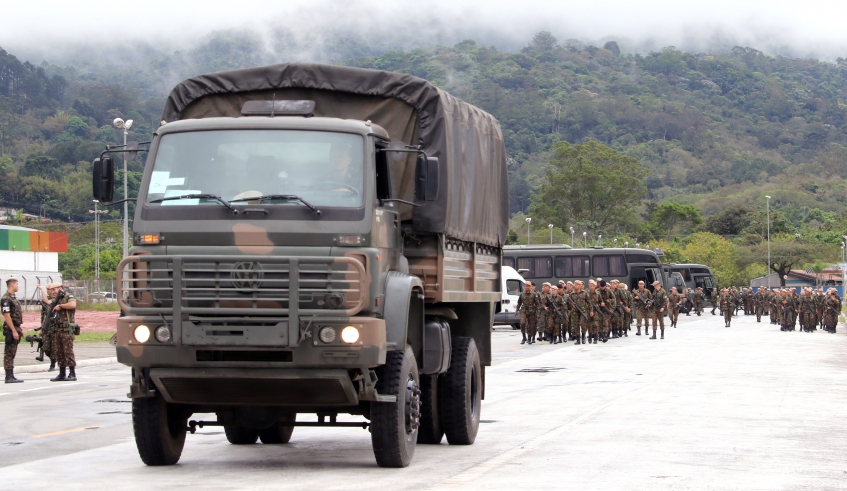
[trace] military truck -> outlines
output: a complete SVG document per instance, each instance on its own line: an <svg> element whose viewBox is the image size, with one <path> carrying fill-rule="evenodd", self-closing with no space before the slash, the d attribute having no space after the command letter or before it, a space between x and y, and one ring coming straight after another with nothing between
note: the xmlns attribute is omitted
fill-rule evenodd
<svg viewBox="0 0 847 491"><path fill-rule="evenodd" d="M117 360L130 367L134 434L141 460L148 465L171 465L179 460L187 433L204 426L222 425L231 444L285 444L296 426L356 426L369 429L377 465L402 468L411 462L417 443L473 444L477 434L485 383L484 367L491 364L490 336L494 307L500 296L500 264L507 231L508 198L505 147L497 119L414 76L374 70L312 64L285 64L205 75L186 80L172 89L152 142L109 148L93 163L94 198L113 204L115 156L149 149L132 228L133 247L117 268L119 302L124 315L117 321ZM192 414L215 414L209 421L190 421Z"/></svg>

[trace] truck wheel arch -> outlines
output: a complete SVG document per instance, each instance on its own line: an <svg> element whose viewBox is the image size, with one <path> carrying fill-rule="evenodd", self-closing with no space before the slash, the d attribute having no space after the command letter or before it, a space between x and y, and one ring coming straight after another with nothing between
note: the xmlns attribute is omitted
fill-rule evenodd
<svg viewBox="0 0 847 491"><path fill-rule="evenodd" d="M390 271L386 277L385 294L385 301L383 315L386 325L386 340L392 350L403 350L407 344L411 346L418 364L423 361L423 334L424 308L423 285L419 277L394 271Z"/></svg>

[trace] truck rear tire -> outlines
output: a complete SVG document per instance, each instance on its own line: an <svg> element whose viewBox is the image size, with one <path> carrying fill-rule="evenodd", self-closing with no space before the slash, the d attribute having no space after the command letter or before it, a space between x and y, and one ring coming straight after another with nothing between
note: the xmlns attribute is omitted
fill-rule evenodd
<svg viewBox="0 0 847 491"><path fill-rule="evenodd" d="M450 367L441 379L441 416L443 428L449 444L454 445L466 445L473 444L478 431L480 420L482 380L479 353L473 339L468 337L454 337L452 341L452 350Z"/></svg>
<svg viewBox="0 0 847 491"><path fill-rule="evenodd" d="M294 428L293 426L273 426L259 431L258 436L263 444L284 444L290 441ZM296 419L296 414L291 414L283 418L283 421L288 422L294 422Z"/></svg>
<svg viewBox="0 0 847 491"><path fill-rule="evenodd" d="M417 443L422 444L439 444L443 438L444 432L441 423L440 410L439 377L436 373L432 375L420 375L421 403L420 427L418 433Z"/></svg>
<svg viewBox="0 0 847 491"><path fill-rule="evenodd" d="M259 431L254 429L234 426L224 426L226 437L229 443L238 445L255 444L259 436Z"/></svg>
<svg viewBox="0 0 847 491"><path fill-rule="evenodd" d="M147 398L135 398L132 402L132 408L133 430L138 451L142 461L149 466L173 465L177 463L183 450L186 436L188 415L183 412L175 405L167 403L161 395Z"/></svg>
<svg viewBox="0 0 847 491"><path fill-rule="evenodd" d="M417 366L412 349L407 346L405 350L388 352L385 364L376 370L378 379L376 388L380 395L395 395L397 399L394 403L382 402L371 402L371 434L373 450L378 465L382 467L407 467L411 461L415 451L420 421L420 406L421 394Z"/></svg>

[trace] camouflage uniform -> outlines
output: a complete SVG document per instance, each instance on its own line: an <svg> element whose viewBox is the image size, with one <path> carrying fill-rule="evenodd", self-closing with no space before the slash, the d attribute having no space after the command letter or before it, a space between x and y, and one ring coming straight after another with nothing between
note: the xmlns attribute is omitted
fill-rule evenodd
<svg viewBox="0 0 847 491"><path fill-rule="evenodd" d="M590 306L586 313L588 313L590 321L588 322L589 344L593 338L593 343L596 344L599 330L603 319L603 314L600 309L600 303L603 301L599 290L595 289L594 293L590 291L587 294L587 298ZM588 312L594 312L593 316Z"/></svg>
<svg viewBox="0 0 847 491"><path fill-rule="evenodd" d="M660 287L659 287L653 292L654 300L652 311L653 334L652 339L655 339L657 326L657 324L660 327L662 340L664 337L664 332L665 328L664 323L664 317L666 313L668 304L668 299L667 292Z"/></svg>
<svg viewBox="0 0 847 491"><path fill-rule="evenodd" d="M561 329L565 315L564 302L563 296L559 294L554 295L550 294L548 301L548 313L547 330L551 343L558 343L558 338L561 334Z"/></svg>
<svg viewBox="0 0 847 491"><path fill-rule="evenodd" d="M73 349L74 333L69 323L74 323L75 309L60 309L54 318L49 321L54 332L55 340L55 349L59 367L62 368L67 367L72 368L76 367L75 357ZM63 296L59 303L60 305L68 303L74 299L73 295L60 291L58 294Z"/></svg>
<svg viewBox="0 0 847 491"><path fill-rule="evenodd" d="M4 314L9 314L14 326L7 326L5 320L3 320L3 332L5 340L4 351L4 370L9 371L14 370L14 361L17 351L18 345L23 338L23 333L21 328L22 320L22 309L21 305L14 295L7 292L0 298L0 311ZM15 329L18 335L18 340L14 340L11 329Z"/></svg>
<svg viewBox="0 0 847 491"><path fill-rule="evenodd" d="M43 352L49 359L54 360L56 359L55 346L55 333L51 323L45 323L48 313L50 304L42 301L41 322L42 329L41 333L42 337L42 346Z"/></svg>
<svg viewBox="0 0 847 491"><path fill-rule="evenodd" d="M536 333L537 311L537 306L539 302L538 295L533 291L528 292L526 291L521 293L518 300L516 309L520 312L520 319L521 331L524 336L533 339Z"/></svg>
<svg viewBox="0 0 847 491"><path fill-rule="evenodd" d="M677 323L680 310L680 304L683 300L683 297L678 293L673 293L668 295L668 300L669 304L668 309L669 318L672 327L676 328Z"/></svg>
<svg viewBox="0 0 847 491"><path fill-rule="evenodd" d="M725 320L725 327L730 327L732 317L735 312L735 307L734 297L730 293L720 294L719 302L719 306Z"/></svg>
<svg viewBox="0 0 847 491"><path fill-rule="evenodd" d="M838 313L841 312L842 306L841 299L836 295L826 295L824 303L824 321L825 329L831 333L835 333L838 319Z"/></svg>
<svg viewBox="0 0 847 491"><path fill-rule="evenodd" d="M799 305L800 315L800 325L802 331L811 332L816 324L816 310L815 299L810 295L805 295L800 298Z"/></svg>
<svg viewBox="0 0 847 491"><path fill-rule="evenodd" d="M600 294L601 300L604 304L605 310L601 306L602 316L599 329L600 329L601 339L604 343L608 340L613 326L615 314L615 309L617 305L614 293L607 286L598 290Z"/></svg>
<svg viewBox="0 0 847 491"><path fill-rule="evenodd" d="M586 334L588 334L591 317L586 318L589 314L591 308L587 292L583 290L579 292L574 292L569 296L578 309L574 308L572 312L571 321L576 339L576 344L586 343ZM586 315L584 316L579 312L580 310Z"/></svg>
<svg viewBox="0 0 847 491"><path fill-rule="evenodd" d="M551 293L538 293L539 299L537 306L537 325L538 341L543 340L546 336L548 331L547 327L549 314L547 305L548 305Z"/></svg>
<svg viewBox="0 0 847 491"><path fill-rule="evenodd" d="M764 290L760 289L754 294L753 300L755 308L755 313L757 321L759 323L764 312L764 308L766 301Z"/></svg>
<svg viewBox="0 0 847 491"><path fill-rule="evenodd" d="M636 308L636 319L637 335L641 335L640 330L643 319L645 325L645 335L649 329L650 319L650 309L647 303L649 303L652 298L652 293L646 288L643 289L637 289L632 292L633 297Z"/></svg>
<svg viewBox="0 0 847 491"><path fill-rule="evenodd" d="M704 300L704 296L702 290L698 288L693 294L693 298L694 310L696 311L696 315L700 316L703 309Z"/></svg>
<svg viewBox="0 0 847 491"><path fill-rule="evenodd" d="M627 336L627 331L628 325L624 325L627 315L625 308L627 305L627 298L623 289L615 287L614 294L616 302L615 314L613 318L613 329L616 330L618 337Z"/></svg>

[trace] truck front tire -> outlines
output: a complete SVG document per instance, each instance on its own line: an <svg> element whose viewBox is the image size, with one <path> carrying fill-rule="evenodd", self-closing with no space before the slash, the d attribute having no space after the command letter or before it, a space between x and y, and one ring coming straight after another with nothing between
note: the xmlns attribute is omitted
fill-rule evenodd
<svg viewBox="0 0 847 491"><path fill-rule="evenodd" d="M468 445L474 443L478 431L480 420L482 382L479 352L473 339L468 337L454 337L452 341L452 350L450 367L441 378L441 415L443 428L449 444L454 445Z"/></svg>
<svg viewBox="0 0 847 491"><path fill-rule="evenodd" d="M421 399L420 384L417 366L412 349L408 345L404 351L394 351L387 353L385 364L376 370L378 379L376 388L380 395L395 395L397 400L393 403L383 402L371 402L371 434L373 450L378 465L382 467L407 467L411 461L415 451L420 421L420 403Z"/></svg>
<svg viewBox="0 0 847 491"><path fill-rule="evenodd" d="M180 458L184 445L186 436L188 415L176 405L167 403L161 395L152 397L132 399L132 408L133 429L138 451L143 462L149 466L175 465Z"/></svg>

